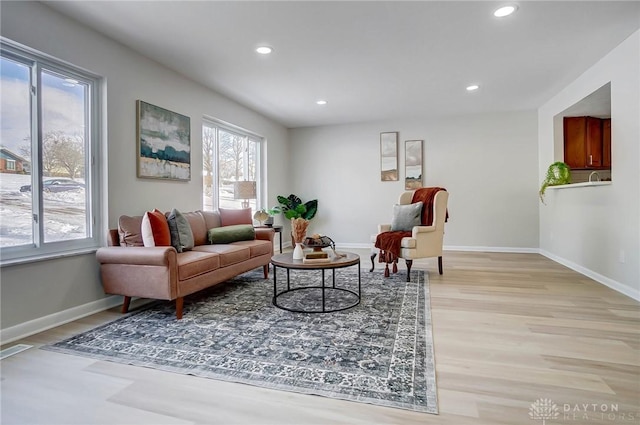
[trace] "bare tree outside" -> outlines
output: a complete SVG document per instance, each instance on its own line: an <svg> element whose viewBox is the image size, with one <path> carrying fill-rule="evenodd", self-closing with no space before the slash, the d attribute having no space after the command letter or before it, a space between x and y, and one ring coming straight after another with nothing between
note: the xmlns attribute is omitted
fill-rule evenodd
<svg viewBox="0 0 640 425"><path fill-rule="evenodd" d="M83 177L85 155L84 154L84 141L83 137L78 135L70 136L58 133L54 133L54 138L52 152L55 161L59 167L65 170L70 178Z"/></svg>
<svg viewBox="0 0 640 425"><path fill-rule="evenodd" d="M45 134L42 143L42 167L44 176L62 176L69 177L73 179L84 176L84 162L85 158L84 147L84 138L80 135L67 135L60 131L53 131ZM26 144L20 147L20 153L26 158L31 158L31 151L30 138L24 138Z"/></svg>
<svg viewBox="0 0 640 425"><path fill-rule="evenodd" d="M215 134L216 130L217 129L205 126L203 129L203 170L204 188L206 196L212 196L212 191L213 182L214 162Z"/></svg>
<svg viewBox="0 0 640 425"><path fill-rule="evenodd" d="M220 157L219 162L221 179L238 181L242 179L243 163L243 157L245 150L245 137L240 136L230 133L220 131L220 142L219 153Z"/></svg>

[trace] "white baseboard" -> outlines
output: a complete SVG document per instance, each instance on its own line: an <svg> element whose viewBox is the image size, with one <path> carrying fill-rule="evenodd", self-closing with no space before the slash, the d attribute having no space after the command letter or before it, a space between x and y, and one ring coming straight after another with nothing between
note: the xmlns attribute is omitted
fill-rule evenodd
<svg viewBox="0 0 640 425"><path fill-rule="evenodd" d="M443 251L456 251L479 252L515 253L539 253L539 248L509 247L500 247L478 246L444 246ZM337 249L347 249L351 248L356 249L372 249L372 243L337 243Z"/></svg>
<svg viewBox="0 0 640 425"><path fill-rule="evenodd" d="M575 263L544 250L540 249L539 253L544 256L575 271L588 277L620 293L640 302L640 291L633 289L628 286L602 275Z"/></svg>
<svg viewBox="0 0 640 425"><path fill-rule="evenodd" d="M337 250L344 249L370 249L374 246L370 243L336 243L336 248Z"/></svg>
<svg viewBox="0 0 640 425"><path fill-rule="evenodd" d="M481 246L443 246L443 251L455 251L478 252L485 252L508 253L539 253L539 248L515 247L503 247Z"/></svg>
<svg viewBox="0 0 640 425"><path fill-rule="evenodd" d="M4 329L0 330L0 343L4 344L12 342L38 333L79 319L122 304L122 297L114 295L95 301L42 317Z"/></svg>

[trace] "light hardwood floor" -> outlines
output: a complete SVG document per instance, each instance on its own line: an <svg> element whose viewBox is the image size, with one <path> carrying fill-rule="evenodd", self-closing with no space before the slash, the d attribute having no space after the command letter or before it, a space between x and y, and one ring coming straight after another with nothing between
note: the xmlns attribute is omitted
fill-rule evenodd
<svg viewBox="0 0 640 425"><path fill-rule="evenodd" d="M271 390L90 359L40 350L38 346L56 341L121 316L115 308L16 342L36 346L1 362L1 424L363 424L384 423L407 424L543 424L542 420L529 418L531 404L540 399L549 399L559 408L559 416L545 424L640 424L640 307L639 303L537 254L470 253L446 252L444 258L444 276L438 275L435 260L416 261L413 267L429 270L439 406L440 415L432 415L325 398ZM363 267L368 267L368 250L354 250L363 256ZM382 265L376 264L376 273L382 273Z"/></svg>

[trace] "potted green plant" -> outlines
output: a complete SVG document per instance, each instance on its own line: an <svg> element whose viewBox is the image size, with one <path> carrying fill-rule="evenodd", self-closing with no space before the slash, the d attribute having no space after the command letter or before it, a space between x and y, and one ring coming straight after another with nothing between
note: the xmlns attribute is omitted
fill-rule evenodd
<svg viewBox="0 0 640 425"><path fill-rule="evenodd" d="M302 218L306 220L311 220L316 215L318 206L318 200L313 200L303 203L299 197L291 193L288 197L280 196L276 196L279 203L279 207L287 219L298 218Z"/></svg>
<svg viewBox="0 0 640 425"><path fill-rule="evenodd" d="M310 220L316 215L318 203L317 199L303 203L299 197L291 193L288 197L281 196L277 196L280 207L286 218L291 221L291 228L292 244L295 248L293 254L293 259L303 259L302 243L305 237L307 228Z"/></svg>
<svg viewBox="0 0 640 425"><path fill-rule="evenodd" d="M555 162L550 165L547 171L545 178L539 191L539 197L543 204L545 204L544 199L544 194L547 187L552 186L567 184L571 183L571 172L570 168L566 163L562 162Z"/></svg>
<svg viewBox="0 0 640 425"><path fill-rule="evenodd" d="M282 212L281 208L279 205L263 210L268 214L268 218L265 220L264 224L269 227L273 226L274 220L274 216Z"/></svg>

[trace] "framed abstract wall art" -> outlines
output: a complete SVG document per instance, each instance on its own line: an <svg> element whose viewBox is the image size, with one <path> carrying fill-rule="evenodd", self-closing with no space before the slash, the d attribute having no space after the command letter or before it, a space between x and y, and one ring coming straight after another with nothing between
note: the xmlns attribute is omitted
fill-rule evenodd
<svg viewBox="0 0 640 425"><path fill-rule="evenodd" d="M423 140L407 140L405 143L405 189L410 190L421 188L423 184L422 178L423 170Z"/></svg>
<svg viewBox="0 0 640 425"><path fill-rule="evenodd" d="M381 181L398 181L399 178L398 174L398 132L384 132L380 134L381 171Z"/></svg>
<svg viewBox="0 0 640 425"><path fill-rule="evenodd" d="M137 117L137 175L141 178L148 178L187 181L191 179L190 166L190 118L186 116L152 105L138 99L136 103Z"/></svg>

